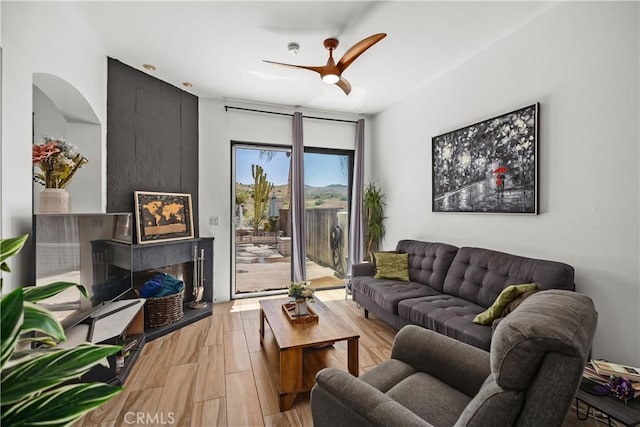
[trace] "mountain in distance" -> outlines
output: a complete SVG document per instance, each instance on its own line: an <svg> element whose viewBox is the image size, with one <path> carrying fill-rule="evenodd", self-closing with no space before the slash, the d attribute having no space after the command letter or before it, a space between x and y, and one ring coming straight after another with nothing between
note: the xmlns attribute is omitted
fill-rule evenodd
<svg viewBox="0 0 640 427"><path fill-rule="evenodd" d="M347 187L347 185L339 184L331 184L326 186L320 187L313 187L309 185L305 185L305 187L312 188L334 188L338 189L342 188L346 189Z"/></svg>
<svg viewBox="0 0 640 427"><path fill-rule="evenodd" d="M332 208L336 207L341 208L346 208L349 196L348 191L348 186L341 184L332 184L326 186L316 187L305 185L305 195L307 208ZM287 196L288 188L287 184L273 186L273 191L280 202ZM236 191L240 191L250 195L252 194L252 184L246 184L238 183L236 186Z"/></svg>

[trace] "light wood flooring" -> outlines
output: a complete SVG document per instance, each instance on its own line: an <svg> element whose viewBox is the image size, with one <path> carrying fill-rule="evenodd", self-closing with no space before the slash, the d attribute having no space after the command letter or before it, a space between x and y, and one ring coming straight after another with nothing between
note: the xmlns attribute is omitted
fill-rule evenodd
<svg viewBox="0 0 640 427"><path fill-rule="evenodd" d="M276 376L278 372L278 355L270 330L266 326L264 346L259 341L259 299L244 299L214 305L212 316L146 344L125 385L125 390L109 402L88 414L75 425L79 427L147 425L201 426L313 426L308 392L299 394L291 411L279 412ZM361 374L389 358L395 330L373 316L367 319L351 300L344 301L344 289L317 291L316 296L329 308L360 332L359 362ZM315 370L322 366L333 366L347 370L346 342L338 342L331 348L313 351L304 357L307 368ZM563 427L596 425L594 421L579 422L571 410Z"/></svg>

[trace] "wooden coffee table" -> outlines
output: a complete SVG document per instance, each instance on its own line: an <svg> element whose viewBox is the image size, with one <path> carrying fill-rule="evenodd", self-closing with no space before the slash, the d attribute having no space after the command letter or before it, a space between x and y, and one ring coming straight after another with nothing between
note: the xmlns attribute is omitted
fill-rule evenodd
<svg viewBox="0 0 640 427"><path fill-rule="evenodd" d="M330 344L343 340L347 340L347 364L348 370L352 375L357 376L359 371L358 350L359 335L339 317L328 309L325 305L318 301L312 305L313 309L319 316L318 322L292 324L287 317L281 306L289 300L285 298L260 301L260 327L261 343L264 337L264 328L265 320L270 325L279 353L279 379L278 383L279 407L282 412L291 409L298 393L310 390L313 384L303 380L303 349Z"/></svg>

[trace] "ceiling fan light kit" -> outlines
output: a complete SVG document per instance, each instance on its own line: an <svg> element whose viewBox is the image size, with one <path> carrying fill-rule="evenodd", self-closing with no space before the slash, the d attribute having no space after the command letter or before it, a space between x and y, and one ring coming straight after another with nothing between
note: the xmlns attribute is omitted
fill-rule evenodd
<svg viewBox="0 0 640 427"><path fill-rule="evenodd" d="M272 61L264 60L265 62L288 67L310 70L319 73L323 81L329 84L335 84L339 87L348 95L351 90L351 86L349 82L341 76L345 69L363 53L376 43L386 37L386 33L379 33L368 37L360 41L347 50L336 65L333 56L333 50L338 47L339 42L336 38L329 38L324 41L324 46L329 52L329 57L325 66L307 66L281 63ZM292 45L296 45L299 50L297 43L290 43L288 47L290 52L294 53L292 49Z"/></svg>
<svg viewBox="0 0 640 427"><path fill-rule="evenodd" d="M322 76L322 80L326 83L329 84L333 84L337 83L340 79L340 77L338 75L334 74L326 74Z"/></svg>

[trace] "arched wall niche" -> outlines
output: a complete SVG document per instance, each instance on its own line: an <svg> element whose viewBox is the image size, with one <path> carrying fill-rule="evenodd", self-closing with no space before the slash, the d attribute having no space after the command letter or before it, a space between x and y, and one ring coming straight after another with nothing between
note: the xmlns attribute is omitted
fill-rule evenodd
<svg viewBox="0 0 640 427"><path fill-rule="evenodd" d="M46 73L33 73L33 143L40 144L44 135L56 138L62 138L78 147L78 151L84 155L89 161L84 167L79 170L67 188L71 198L71 212L75 213L98 212L105 212L105 205L103 198L103 167L102 126L94 110L80 91L71 84L58 76ZM41 184L34 183L33 212L38 214L39 210L38 194L44 188Z"/></svg>

